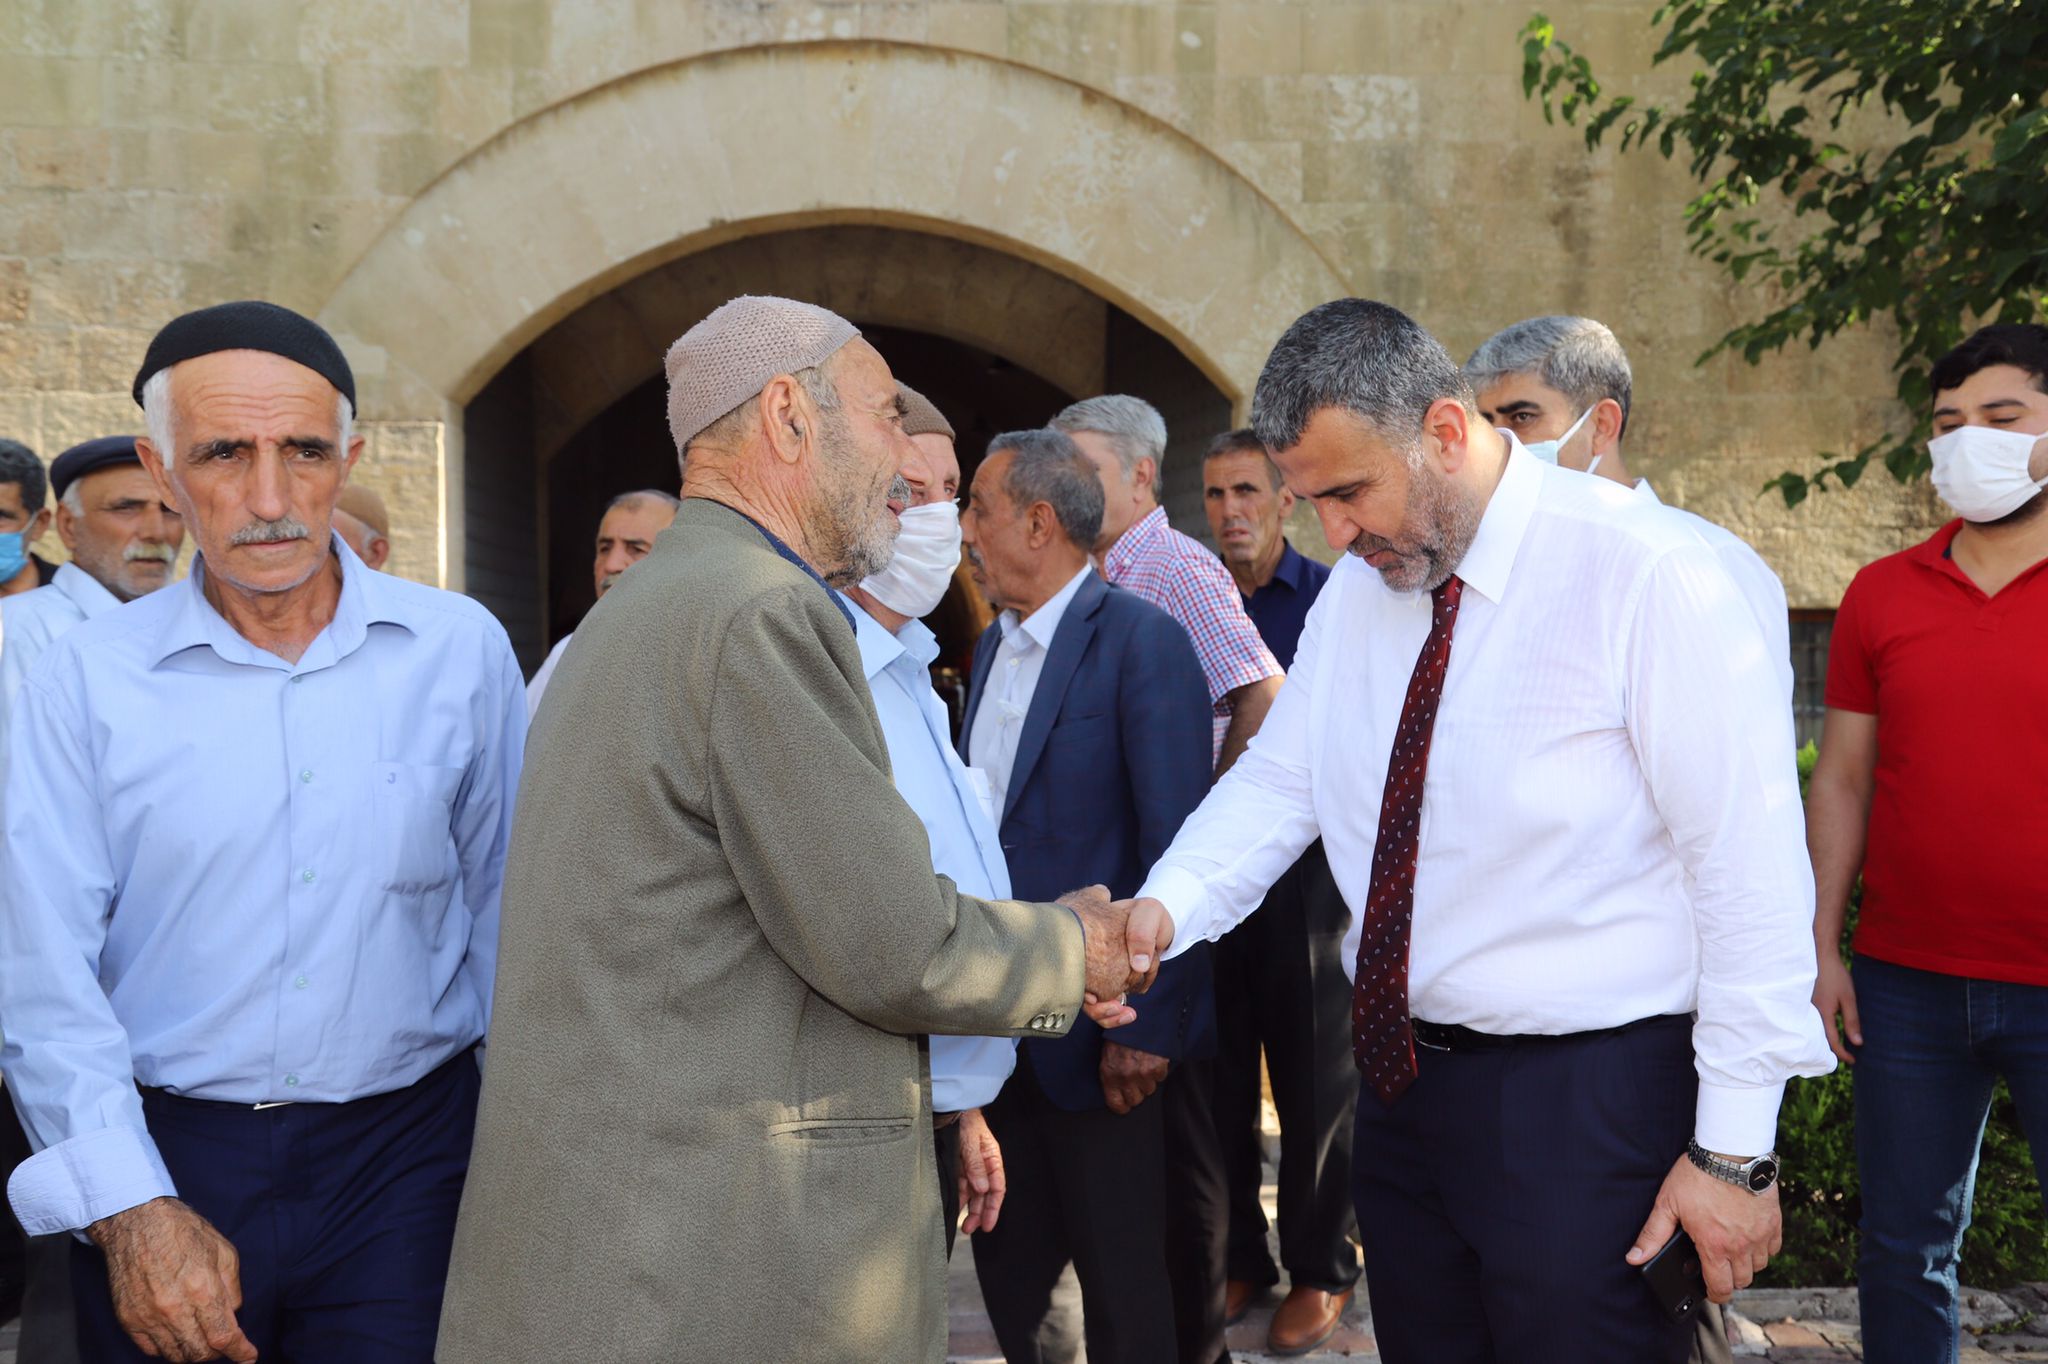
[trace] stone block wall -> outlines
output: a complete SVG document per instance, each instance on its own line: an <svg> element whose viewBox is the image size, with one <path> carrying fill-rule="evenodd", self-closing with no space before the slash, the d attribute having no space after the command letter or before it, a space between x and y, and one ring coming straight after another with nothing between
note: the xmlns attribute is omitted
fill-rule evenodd
<svg viewBox="0 0 2048 1364"><path fill-rule="evenodd" d="M1738 529L1781 570L1794 606L1831 607L1859 563L1909 542L1941 518L1925 488L1897 490L1884 475L1791 512L1755 494L1765 477L1865 443L1894 421L1887 337L1873 332L1749 368L1729 359L1693 364L1721 330L1769 303L1687 255L1679 215L1691 182L1655 157L1586 154L1575 130L1549 127L1520 94L1517 32L1537 0L1357 0L1351 3L856 2L763 0L0 0L0 429L52 455L70 441L137 425L126 391L147 334L181 308L261 295L315 314L414 200L487 144L623 77L711 52L835 39L877 39L954 50L1042 71L1139 110L1239 173L1318 250L1348 288L1409 309L1461 356L1498 326L1538 312L1579 311L1605 319L1629 346L1638 376L1632 459L1673 499ZM363 476L392 503L397 570L431 581L458 581L460 481L449 468L462 394L422 393L394 380L366 410ZM1688 71L1650 69L1652 0L1545 0L1542 6L1615 88L1654 94L1682 90ZM1172 264L1192 296L1222 286L1257 292L1244 260L1210 258L1197 247ZM816 155L837 158L852 121L815 109ZM1111 202L1124 190L1113 164L1070 192ZM941 102L928 110L935 124L963 113ZM689 138L687 120L648 135ZM747 147L724 149L744 177ZM390 297L398 321L416 299Z"/></svg>

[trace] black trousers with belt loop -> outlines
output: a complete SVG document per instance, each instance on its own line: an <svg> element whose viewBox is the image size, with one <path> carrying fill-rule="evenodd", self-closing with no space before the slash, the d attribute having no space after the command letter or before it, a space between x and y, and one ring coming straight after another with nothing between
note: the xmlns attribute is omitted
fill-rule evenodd
<svg viewBox="0 0 2048 1364"><path fill-rule="evenodd" d="M1693 1129L1697 1090L1689 1017L1671 1015L1604 1032L1438 1051L1417 1041L1419 1079L1390 1107L1367 1089L1358 1102L1353 1184L1375 1332L1385 1364L1677 1364L1686 1359L1693 1327L1667 1321L1635 1267L1624 1260Z"/></svg>

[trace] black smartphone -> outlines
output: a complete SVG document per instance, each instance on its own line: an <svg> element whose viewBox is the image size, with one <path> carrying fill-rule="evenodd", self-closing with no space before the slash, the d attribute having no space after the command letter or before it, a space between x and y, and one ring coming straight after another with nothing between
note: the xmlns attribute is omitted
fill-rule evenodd
<svg viewBox="0 0 2048 1364"><path fill-rule="evenodd" d="M1699 1256L1691 1237L1681 1227L1660 1251L1640 1268L1642 1278L1669 1319L1675 1322L1690 1319L1706 1299L1706 1288Z"/></svg>

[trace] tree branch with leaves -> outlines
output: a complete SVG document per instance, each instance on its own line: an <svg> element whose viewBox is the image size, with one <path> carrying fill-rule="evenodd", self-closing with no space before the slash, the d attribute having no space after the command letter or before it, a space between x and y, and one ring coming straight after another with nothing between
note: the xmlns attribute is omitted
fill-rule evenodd
<svg viewBox="0 0 2048 1364"><path fill-rule="evenodd" d="M1620 151L1682 156L1702 192L1683 208L1691 250L1740 282L1774 284L1782 301L1763 317L1733 327L1697 360L1733 351L1752 365L1798 339L1813 347L1848 328L1887 317L1898 331L1897 392L1915 422L1851 453L1823 452L1818 470L1785 473L1765 484L1793 506L1831 480L1852 487L1875 457L1902 483L1925 474L1930 365L1978 325L2048 317L2048 0L1675 0L1658 6L1650 23L1664 30L1654 63L1700 62L1683 103L1656 104L1606 92L1589 62L1539 13L1522 30L1524 96L1541 100L1546 121L1580 122L1589 151L1616 134ZM1874 146L1852 146L1845 124L1876 113L1896 136Z"/></svg>

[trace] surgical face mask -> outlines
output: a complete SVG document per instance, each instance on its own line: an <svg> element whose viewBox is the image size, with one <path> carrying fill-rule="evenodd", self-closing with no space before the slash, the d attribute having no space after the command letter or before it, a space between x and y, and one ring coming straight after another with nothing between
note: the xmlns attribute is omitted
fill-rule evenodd
<svg viewBox="0 0 2048 1364"><path fill-rule="evenodd" d="M1968 522L1993 522L2020 508L2039 492L2045 483L2029 476L2029 464L2033 449L2043 436L1987 426L1965 425L1930 441L1927 448L1933 463L1932 480L1938 495Z"/></svg>
<svg viewBox="0 0 2048 1364"><path fill-rule="evenodd" d="M938 606L960 561L961 535L958 504L948 500L903 509L893 556L885 567L860 585L879 602L894 611L913 618L923 617Z"/></svg>
<svg viewBox="0 0 2048 1364"><path fill-rule="evenodd" d="M1559 455L1563 444L1568 443L1589 418L1593 409L1589 407L1562 436L1549 440L1534 442L1524 442L1525 447L1540 460L1555 465L1559 463Z"/></svg>
<svg viewBox="0 0 2048 1364"><path fill-rule="evenodd" d="M24 536L21 532L0 533L0 583L10 581L21 572L27 563L27 548Z"/></svg>

